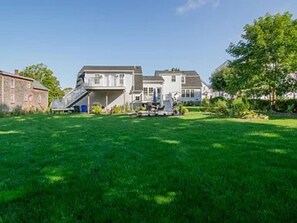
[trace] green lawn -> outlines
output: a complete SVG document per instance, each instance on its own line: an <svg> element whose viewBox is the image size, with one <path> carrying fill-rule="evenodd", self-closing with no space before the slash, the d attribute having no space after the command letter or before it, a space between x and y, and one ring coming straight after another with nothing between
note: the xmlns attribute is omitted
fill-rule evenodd
<svg viewBox="0 0 297 223"><path fill-rule="evenodd" d="M130 118L126 116L58 115L35 115L0 119L0 222L219 222L296 222L297 216L297 119L275 118L271 120L249 121L219 118L197 113L191 113L183 117L164 117Z"/></svg>

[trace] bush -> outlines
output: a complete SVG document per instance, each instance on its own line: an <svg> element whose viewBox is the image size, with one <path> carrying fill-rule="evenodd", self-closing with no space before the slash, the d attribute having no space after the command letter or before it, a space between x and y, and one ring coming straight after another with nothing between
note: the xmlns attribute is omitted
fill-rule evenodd
<svg viewBox="0 0 297 223"><path fill-rule="evenodd" d="M101 114L102 112L102 106L100 105L96 105L92 106L92 110L91 108L92 113L97 114Z"/></svg>
<svg viewBox="0 0 297 223"><path fill-rule="evenodd" d="M112 108L111 113L113 113L118 114L123 112L123 107L116 105Z"/></svg>
<svg viewBox="0 0 297 223"><path fill-rule="evenodd" d="M241 117L246 113L248 112L249 106L246 100L244 100L241 98L237 98L233 100L232 105L231 112L232 110L232 115L236 116Z"/></svg>
<svg viewBox="0 0 297 223"><path fill-rule="evenodd" d="M217 105L215 104L219 101L227 101L227 99L223 97L213 97L215 98L211 98L209 101L211 106L212 105Z"/></svg>
<svg viewBox="0 0 297 223"><path fill-rule="evenodd" d="M274 110L278 112L289 112L293 113L292 112L296 113L297 111L297 100L295 99L280 99L275 102Z"/></svg>
<svg viewBox="0 0 297 223"><path fill-rule="evenodd" d="M218 99L220 100L216 101L214 111L219 113L222 114L226 115L229 114L229 110L228 107L227 102L226 100L222 100Z"/></svg>
<svg viewBox="0 0 297 223"><path fill-rule="evenodd" d="M188 110L185 106L181 105L178 107L178 110L181 115L185 115L188 111Z"/></svg>
<svg viewBox="0 0 297 223"><path fill-rule="evenodd" d="M202 100L202 104L200 105L205 106L209 106L210 104L210 100L207 98L203 98Z"/></svg>
<svg viewBox="0 0 297 223"><path fill-rule="evenodd" d="M0 110L0 118L2 118L6 116L6 113L4 111Z"/></svg>
<svg viewBox="0 0 297 223"><path fill-rule="evenodd" d="M256 113L257 112L251 111L249 111L245 113L242 117L244 119L263 119L268 120L269 117L265 115Z"/></svg>
<svg viewBox="0 0 297 223"><path fill-rule="evenodd" d="M249 104L251 110L266 111L270 110L270 102L269 100L257 99L248 99L247 101Z"/></svg>
<svg viewBox="0 0 297 223"><path fill-rule="evenodd" d="M127 112L131 112L131 110L128 102L126 102L125 107L125 111Z"/></svg>
<svg viewBox="0 0 297 223"><path fill-rule="evenodd" d="M14 107L11 113L11 115L15 116L19 116L25 114L25 113L21 106L18 105Z"/></svg>
<svg viewBox="0 0 297 223"><path fill-rule="evenodd" d="M143 106L140 106L136 107L135 111L136 109L136 112L142 111L146 111L146 108Z"/></svg>
<svg viewBox="0 0 297 223"><path fill-rule="evenodd" d="M188 101L186 105L189 106L193 106L194 104L194 102L192 101Z"/></svg>

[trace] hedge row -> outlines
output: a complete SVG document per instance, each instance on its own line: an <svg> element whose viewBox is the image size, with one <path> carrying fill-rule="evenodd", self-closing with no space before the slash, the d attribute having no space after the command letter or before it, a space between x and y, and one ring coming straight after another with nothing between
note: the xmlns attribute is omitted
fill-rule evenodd
<svg viewBox="0 0 297 223"><path fill-rule="evenodd" d="M277 99L274 106L272 108L274 111L281 112L290 112L297 113L297 99ZM249 109L251 110L266 111L270 110L271 106L270 107L270 102L269 100L257 99L244 99L243 97L243 101L249 105ZM202 103L203 106L207 106L207 103L215 105L219 100L222 101L226 101L228 105L232 105L232 100L229 100L222 97L217 97L209 100L209 102L208 102L204 100Z"/></svg>

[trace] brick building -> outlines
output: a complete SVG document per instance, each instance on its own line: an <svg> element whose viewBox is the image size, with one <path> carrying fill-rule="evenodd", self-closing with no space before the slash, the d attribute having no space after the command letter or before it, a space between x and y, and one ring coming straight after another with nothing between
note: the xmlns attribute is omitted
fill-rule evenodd
<svg viewBox="0 0 297 223"><path fill-rule="evenodd" d="M15 70L14 74L0 70L0 110L7 112L7 111L11 111L14 107L18 106L22 107L23 110L27 111L31 109L38 110L44 110L48 108L48 89L41 84L37 81L30 78L24 77L19 75L18 70Z"/></svg>

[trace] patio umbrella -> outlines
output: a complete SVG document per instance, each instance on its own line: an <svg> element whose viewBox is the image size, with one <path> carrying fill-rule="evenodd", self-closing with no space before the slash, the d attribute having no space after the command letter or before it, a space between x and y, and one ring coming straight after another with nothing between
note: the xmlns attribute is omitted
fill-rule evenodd
<svg viewBox="0 0 297 223"><path fill-rule="evenodd" d="M153 102L156 106L157 102L157 92L155 88L154 87L153 96Z"/></svg>

